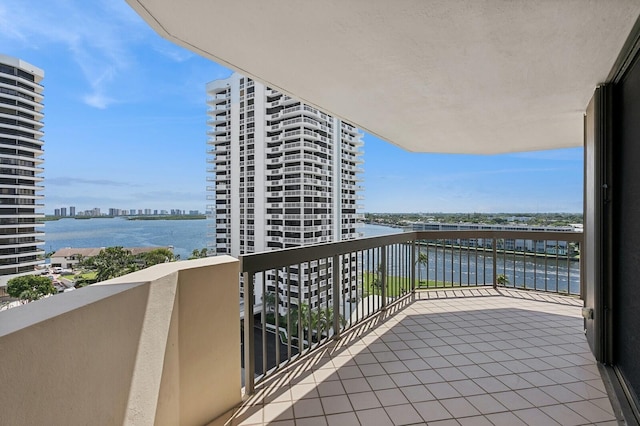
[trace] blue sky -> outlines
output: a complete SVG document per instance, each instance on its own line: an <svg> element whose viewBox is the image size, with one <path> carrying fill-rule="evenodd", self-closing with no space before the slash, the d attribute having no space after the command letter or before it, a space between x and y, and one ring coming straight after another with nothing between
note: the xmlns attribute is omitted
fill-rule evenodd
<svg viewBox="0 0 640 426"><path fill-rule="evenodd" d="M50 213L55 208L74 205L80 210L97 207L205 210L206 203L206 82L228 76L229 70L170 43L157 35L121 0L88 1L84 0L3 0L0 4L0 53L21 58L45 70L45 212ZM491 156L424 154L409 153L369 135L365 135L365 212L578 212L582 210L582 148Z"/></svg>

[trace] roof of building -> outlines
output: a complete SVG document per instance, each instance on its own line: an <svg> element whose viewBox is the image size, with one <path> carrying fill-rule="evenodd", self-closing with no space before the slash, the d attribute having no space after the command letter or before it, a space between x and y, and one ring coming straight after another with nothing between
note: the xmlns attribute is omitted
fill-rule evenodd
<svg viewBox="0 0 640 426"><path fill-rule="evenodd" d="M57 250L51 257L69 257L75 255L81 255L85 257L92 257L97 255L106 247L94 248L74 248L68 247ZM128 250L134 255L149 252L158 249L167 249L172 250L172 247L154 246L156 247L124 247L124 249Z"/></svg>

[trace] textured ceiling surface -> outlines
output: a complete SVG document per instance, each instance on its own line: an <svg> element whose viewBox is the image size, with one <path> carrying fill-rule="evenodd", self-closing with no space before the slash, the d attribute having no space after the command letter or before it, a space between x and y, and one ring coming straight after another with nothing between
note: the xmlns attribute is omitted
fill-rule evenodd
<svg viewBox="0 0 640 426"><path fill-rule="evenodd" d="M580 146L583 141L582 115L596 86L605 80L640 13L639 0L500 1L496 0L402 0L246 1L193 0L185 3L172 0L126 0L161 35L193 51L327 111L411 152L496 153Z"/></svg>

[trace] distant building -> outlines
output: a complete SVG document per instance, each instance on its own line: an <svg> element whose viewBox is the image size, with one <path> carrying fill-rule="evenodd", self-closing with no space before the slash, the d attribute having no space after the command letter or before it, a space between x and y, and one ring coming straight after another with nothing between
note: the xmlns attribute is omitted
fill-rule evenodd
<svg viewBox="0 0 640 426"><path fill-rule="evenodd" d="M54 216L58 217L61 216L61 209L57 208L59 209L54 209Z"/></svg>
<svg viewBox="0 0 640 426"><path fill-rule="evenodd" d="M44 71L20 59L0 54L0 159L2 163L0 203L0 244L2 248L2 259L0 263L0 286L5 286L10 278L31 273L35 266L44 263L42 256L44 252L40 247L44 242L42 238L43 232L37 230L42 224L43 212L37 210L43 209L42 196L38 192L44 189L42 173L43 117L43 87L40 83L44 76Z"/></svg>
<svg viewBox="0 0 640 426"><path fill-rule="evenodd" d="M215 202L206 207L212 211L210 227L215 229L210 246L214 253L236 255L329 242L355 239L361 235L358 231L362 215L357 213L361 196L362 133L354 126L276 90L236 73L227 79L213 81L207 84L209 137L208 144L212 146L209 171L212 175L208 180L216 183L206 188L213 193L206 198ZM325 306L331 297L318 290L324 285L319 279L305 289L297 289L297 280L292 280L296 297L301 294L310 299L310 307ZM286 288L277 288L285 277L267 277L266 290L286 295ZM313 267L302 265L303 270L291 269L290 273L296 275L314 274ZM356 274L348 262L343 274ZM259 304L262 292L257 284L255 297ZM356 283L355 276L353 280L345 279L344 283ZM328 282L329 272L322 280Z"/></svg>
<svg viewBox="0 0 640 426"><path fill-rule="evenodd" d="M189 213L189 215L198 215L201 213L197 210L190 210Z"/></svg>
<svg viewBox="0 0 640 426"><path fill-rule="evenodd" d="M70 216L76 216L76 210L75 206L70 206L69 211L70 209Z"/></svg>
<svg viewBox="0 0 640 426"><path fill-rule="evenodd" d="M147 215L151 215L151 209L144 209L144 214Z"/></svg>
<svg viewBox="0 0 640 426"><path fill-rule="evenodd" d="M158 211L156 208L153 212L154 215L158 215Z"/></svg>
<svg viewBox="0 0 640 426"><path fill-rule="evenodd" d="M404 230L415 231L462 231L466 230L497 231L525 231L548 232L581 232L583 229L573 226L567 226L557 227L553 226L521 225L510 224L506 225L494 224L457 223L421 222L412 224ZM497 249L502 250L510 250L552 254L567 255L570 250L570 244L566 241L536 241L529 239L497 239ZM466 247L477 247L492 248L493 244L493 238L469 238L467 239L445 240L446 244L456 243Z"/></svg>
<svg viewBox="0 0 640 426"><path fill-rule="evenodd" d="M60 216L65 217L67 216L67 209L68 208L64 207L60 209Z"/></svg>

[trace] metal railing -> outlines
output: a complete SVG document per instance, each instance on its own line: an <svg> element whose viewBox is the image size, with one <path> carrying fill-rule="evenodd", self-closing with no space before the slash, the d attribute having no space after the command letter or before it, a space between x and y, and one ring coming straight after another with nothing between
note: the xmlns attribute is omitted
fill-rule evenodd
<svg viewBox="0 0 640 426"><path fill-rule="evenodd" d="M481 286L503 286L579 295L580 286L579 245L582 241L582 232L475 231L431 231L411 232L273 251L241 256L241 281L244 297L244 371L245 393L252 394L256 383L299 357L311 352L331 339L338 339L341 333L367 319L420 288L465 288Z"/></svg>

